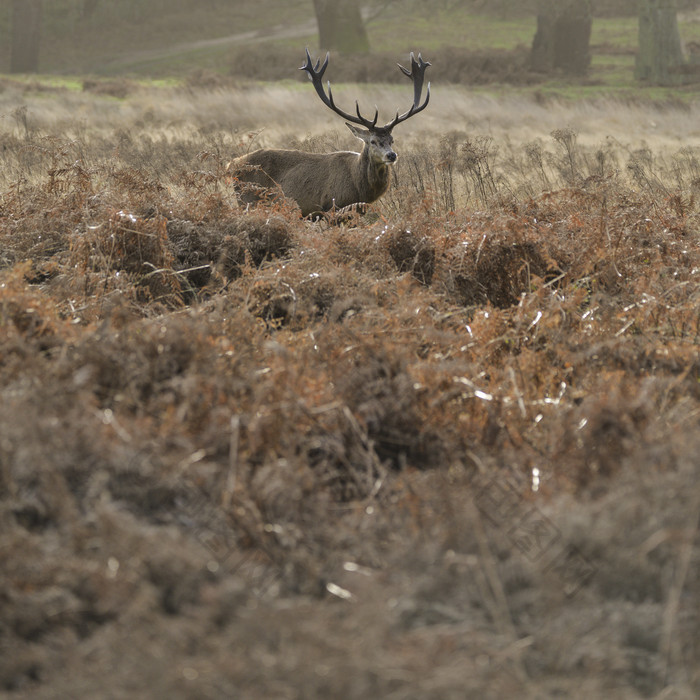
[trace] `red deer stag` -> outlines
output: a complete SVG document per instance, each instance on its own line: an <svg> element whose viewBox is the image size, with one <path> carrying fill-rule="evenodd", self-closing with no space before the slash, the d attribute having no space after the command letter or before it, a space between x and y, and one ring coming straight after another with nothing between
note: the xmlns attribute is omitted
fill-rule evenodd
<svg viewBox="0 0 700 700"><path fill-rule="evenodd" d="M261 149L235 159L229 166L230 170L239 181L240 199L244 204L256 201L268 190L278 188L287 197L297 202L303 217L350 207L363 209L365 204L375 201L384 194L388 187L390 172L388 166L396 161L397 155L393 149L392 129L426 108L430 98L430 84L428 83L425 100L421 105L421 99L425 69L432 64L411 53L411 71L398 64L402 72L413 81L414 97L412 106L403 114L396 113L396 117L384 126L377 126L378 109L371 121L363 117L356 101L356 116L336 107L329 82L327 94L321 81L329 61L328 53L322 66L318 59L314 67L308 50L306 63L299 69L307 72L321 101L345 120L353 135L365 143L361 153L346 151L318 154L295 150L273 149Z"/></svg>

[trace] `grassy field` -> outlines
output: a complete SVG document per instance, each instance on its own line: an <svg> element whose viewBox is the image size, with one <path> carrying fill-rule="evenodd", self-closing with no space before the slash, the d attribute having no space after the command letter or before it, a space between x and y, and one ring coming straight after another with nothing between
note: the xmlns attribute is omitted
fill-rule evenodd
<svg viewBox="0 0 700 700"><path fill-rule="evenodd" d="M391 189L368 215L342 226L303 221L290 203L242 210L225 167L233 156L261 144L319 150L353 147L352 139L303 83L158 87L122 80L71 86L5 81L0 97L0 690L5 697L329 698L697 697L700 687L700 549L698 545L700 418L700 243L698 114L694 102L611 97L574 101L537 94L486 92L436 85L430 108L395 132L399 157ZM338 85L337 101L377 103L385 116L411 99L406 86Z"/></svg>

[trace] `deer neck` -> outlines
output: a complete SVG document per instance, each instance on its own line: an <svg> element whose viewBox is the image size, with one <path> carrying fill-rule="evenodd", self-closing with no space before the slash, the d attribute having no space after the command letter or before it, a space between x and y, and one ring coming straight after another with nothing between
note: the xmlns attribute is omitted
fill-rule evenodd
<svg viewBox="0 0 700 700"><path fill-rule="evenodd" d="M389 180L389 165L374 159L370 156L369 147L366 143L360 156L360 182L365 186L360 188L362 191L362 201L371 202L381 197L388 188Z"/></svg>

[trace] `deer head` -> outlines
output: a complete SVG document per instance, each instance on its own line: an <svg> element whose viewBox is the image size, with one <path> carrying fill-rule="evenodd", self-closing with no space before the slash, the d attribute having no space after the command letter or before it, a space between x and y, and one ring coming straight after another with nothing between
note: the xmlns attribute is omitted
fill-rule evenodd
<svg viewBox="0 0 700 700"><path fill-rule="evenodd" d="M306 52L306 63L299 69L306 71L318 95L323 103L343 118L354 136L365 142L371 160L378 163L390 164L396 161L397 155L393 149L393 140L392 131L394 127L423 110L428 104L430 97L430 82L428 85L424 102L420 104L425 70L431 64L423 60L419 53L417 61L411 52L411 63L410 71L399 64L402 73L412 80L414 88L414 98L412 106L403 114L397 113L392 121L382 126L378 126L378 109L375 108L375 115L371 121L361 115L358 101L356 101L356 116L335 106L329 81L327 85L327 94L323 85L323 75L329 63L329 53L322 64L319 58L314 65L307 47Z"/></svg>

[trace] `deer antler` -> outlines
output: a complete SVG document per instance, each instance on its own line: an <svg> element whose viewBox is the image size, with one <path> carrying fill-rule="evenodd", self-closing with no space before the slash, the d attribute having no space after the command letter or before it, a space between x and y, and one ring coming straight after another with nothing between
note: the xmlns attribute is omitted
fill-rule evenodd
<svg viewBox="0 0 700 700"><path fill-rule="evenodd" d="M428 83L425 101L420 105L425 71L432 63L423 60L421 54L418 55L418 60L415 59L413 51L410 55L411 63L411 71L398 64L401 71L413 81L414 89L414 100L412 105L408 111L401 115L397 112L395 119L384 127L386 129L390 131L398 124L406 120L426 108L430 98L430 83Z"/></svg>
<svg viewBox="0 0 700 700"><path fill-rule="evenodd" d="M402 72L413 81L414 89L414 100L410 109L403 114L399 115L398 110L395 119L382 127L377 127L378 109L375 109L374 119L371 121L363 117L360 112L359 104L356 100L356 117L335 106L329 81L327 85L328 91L326 95L323 85L323 76L329 62L329 54L328 52L322 65L319 58L314 65L307 47L306 52L306 63L299 69L306 71L310 78L319 97L329 108L348 121L363 126L371 131L381 130L390 132L395 126L421 111L427 106L430 98L430 83L428 83L425 101L420 104L426 68L432 64L423 60L420 52L417 61L411 51L411 71L398 64Z"/></svg>
<svg viewBox="0 0 700 700"><path fill-rule="evenodd" d="M322 79L329 62L329 54L328 52L322 65L319 58L314 66L308 49L307 47L306 52L307 61L299 70L305 70L311 80L318 95L324 104L346 120L355 124L361 125L370 130L375 130L378 117L378 109L375 110L374 119L371 121L363 117L360 112L359 104L356 100L356 110L357 116L352 115L337 107L334 102L330 83L328 80L328 95L324 90Z"/></svg>

